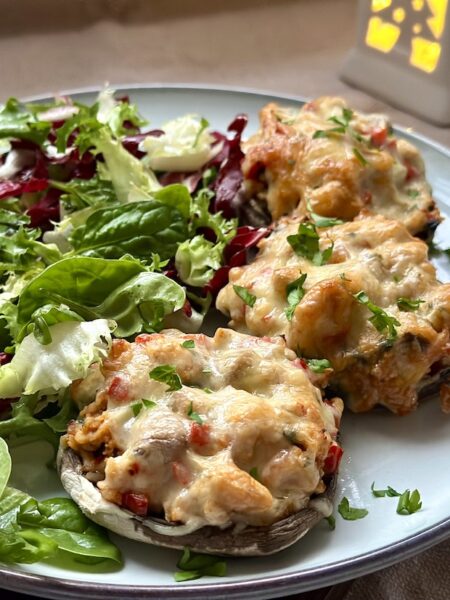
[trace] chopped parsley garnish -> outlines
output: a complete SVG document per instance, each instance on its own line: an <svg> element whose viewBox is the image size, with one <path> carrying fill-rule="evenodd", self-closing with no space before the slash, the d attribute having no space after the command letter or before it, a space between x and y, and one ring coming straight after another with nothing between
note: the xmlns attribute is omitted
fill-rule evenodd
<svg viewBox="0 0 450 600"><path fill-rule="evenodd" d="M180 582L197 579L206 576L217 576L222 577L226 575L227 569L226 562L220 557L209 555L205 555L194 553L188 547L184 548L182 556L177 564L178 571L173 575L176 582Z"/></svg>
<svg viewBox="0 0 450 600"><path fill-rule="evenodd" d="M422 508L422 503L419 492L416 488L412 493L410 490L406 490L399 498L397 507L396 512L401 515L407 515L412 514L416 512Z"/></svg>
<svg viewBox="0 0 450 600"><path fill-rule="evenodd" d="M374 315L368 319L380 333L387 332L388 336L388 339L392 340L396 338L397 334L396 326L397 327L401 325L399 321L394 317L390 315L384 310L370 301L370 299L364 291L361 291L354 295L355 299L361 304L365 305Z"/></svg>
<svg viewBox="0 0 450 600"><path fill-rule="evenodd" d="M327 517L325 517L325 519L327 522L330 530L335 530L336 524L335 516L331 515Z"/></svg>
<svg viewBox="0 0 450 600"><path fill-rule="evenodd" d="M336 125L336 127L326 130L317 130L313 135L313 139L322 138L326 138L335 134L345 134L349 126L351 120L353 116L353 112L347 108L343 108L342 112L342 116L340 118L335 116L328 118L328 121Z"/></svg>
<svg viewBox="0 0 450 600"><path fill-rule="evenodd" d="M253 307L256 301L256 296L255 296L248 291L248 289L242 286L237 285L233 285L233 289L236 294L242 299L245 304L251 307Z"/></svg>
<svg viewBox="0 0 450 600"><path fill-rule="evenodd" d="M199 414L193 410L193 404L191 400L187 415L190 419L196 422L201 425L203 424L203 420Z"/></svg>
<svg viewBox="0 0 450 600"><path fill-rule="evenodd" d="M326 369L331 368L331 362L326 359L309 359L308 361L307 359L308 366L310 370L316 373L323 373Z"/></svg>
<svg viewBox="0 0 450 600"><path fill-rule="evenodd" d="M143 404L140 402L136 402L131 405L131 409L133 413L134 417L137 417L142 409L143 408Z"/></svg>
<svg viewBox="0 0 450 600"><path fill-rule="evenodd" d="M286 286L286 297L288 304L288 308L285 309L285 314L288 320L291 321L294 313L297 306L305 295L305 291L303 285L306 279L307 274L302 274L301 276Z"/></svg>
<svg viewBox="0 0 450 600"><path fill-rule="evenodd" d="M292 444L295 445L297 444L297 439L296 432L293 430L284 430L283 433L283 435L286 439L288 441Z"/></svg>
<svg viewBox="0 0 450 600"><path fill-rule="evenodd" d="M366 159L357 148L353 148L353 153L354 155L357 159L359 163L363 166L365 166L369 164L367 160Z"/></svg>
<svg viewBox="0 0 450 600"><path fill-rule="evenodd" d="M315 226L319 228L332 227L343 223L345 222L337 218L329 217L325 217L313 212L310 202L307 202L307 207L311 221L315 224Z"/></svg>
<svg viewBox="0 0 450 600"><path fill-rule="evenodd" d="M137 417L140 413L143 408L147 408L148 409L152 408L156 406L156 402L146 399L142 399L142 400L132 404L131 407L134 417Z"/></svg>
<svg viewBox="0 0 450 600"><path fill-rule="evenodd" d="M203 387L203 391L208 394L211 394L212 392L213 391L209 388L205 387L204 389Z"/></svg>
<svg viewBox="0 0 450 600"><path fill-rule="evenodd" d="M185 348L190 349L195 347L195 341L193 340L185 340L181 345L181 347Z"/></svg>
<svg viewBox="0 0 450 600"><path fill-rule="evenodd" d="M331 257L334 245L333 241L327 249L322 252L320 251L319 242L320 239L314 224L310 222L307 223L300 223L297 234L287 236L287 240L297 255L305 257L317 266L321 266L327 263Z"/></svg>
<svg viewBox="0 0 450 600"><path fill-rule="evenodd" d="M373 496L378 497L397 497L402 495L398 492L390 486L389 486L385 489L376 490L374 487L376 482L372 482L371 489Z"/></svg>
<svg viewBox="0 0 450 600"><path fill-rule="evenodd" d="M406 312L409 311L414 311L419 309L421 303L424 303L424 300L417 299L415 300L402 297L399 297L396 302L399 309Z"/></svg>
<svg viewBox="0 0 450 600"><path fill-rule="evenodd" d="M164 383L168 386L170 391L174 391L182 389L182 383L180 378L176 371L175 366L171 365L161 365L156 367L149 373L149 377L154 380L159 382Z"/></svg>
<svg viewBox="0 0 450 600"><path fill-rule="evenodd" d="M368 515L368 510L363 508L355 508L350 506L347 498L343 497L338 507L338 511L342 517L346 520L357 520L363 518Z"/></svg>
<svg viewBox="0 0 450 600"><path fill-rule="evenodd" d="M260 481L257 467L254 467L250 469L249 473L251 476L253 478L258 481Z"/></svg>
<svg viewBox="0 0 450 600"><path fill-rule="evenodd" d="M411 189L406 192L409 197L413 199L417 198L420 194L419 190L413 189Z"/></svg>

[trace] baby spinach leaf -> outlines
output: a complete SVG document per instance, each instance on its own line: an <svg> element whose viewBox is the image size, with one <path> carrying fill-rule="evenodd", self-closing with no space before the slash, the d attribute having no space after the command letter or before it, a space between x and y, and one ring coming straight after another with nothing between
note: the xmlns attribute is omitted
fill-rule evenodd
<svg viewBox="0 0 450 600"><path fill-rule="evenodd" d="M79 179L75 178L68 182L51 181L50 183L53 187L63 191L60 200L68 210L80 210L89 207L108 205L117 202L117 198L113 187L110 181L102 179L97 175L90 179Z"/></svg>
<svg viewBox="0 0 450 600"><path fill-rule="evenodd" d="M33 113L28 110L26 106L22 104L15 98L10 98L0 111L0 138L16 138L29 140L41 145L47 137L50 131L51 123L44 121L39 121Z"/></svg>
<svg viewBox="0 0 450 600"><path fill-rule="evenodd" d="M82 255L115 259L127 254L145 260L150 258L152 252L157 252L162 260L172 257L175 253L179 244L188 238L187 222L181 213L177 209L153 200L149 200L110 207L97 210L89 216L85 224L76 228L71 235L70 240L75 252Z"/></svg>

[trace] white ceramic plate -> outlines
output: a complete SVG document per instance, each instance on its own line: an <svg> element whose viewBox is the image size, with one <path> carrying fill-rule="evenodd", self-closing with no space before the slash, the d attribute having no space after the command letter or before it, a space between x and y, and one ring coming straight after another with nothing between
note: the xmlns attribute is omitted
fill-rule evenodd
<svg viewBox="0 0 450 600"><path fill-rule="evenodd" d="M450 482L448 464L450 453L450 418L442 415L437 401L426 401L412 416L396 417L386 412L358 415L346 414L343 420L342 442L345 452L339 476L338 501L345 494L352 505L368 508L368 517L357 521L345 521L337 514L335 531L330 531L325 521L290 549L268 558L228 560L228 575L224 578L206 578L186 583L174 583L173 576L179 553L114 537L123 552L125 563L123 569L105 574L88 567L82 572L41 564L0 569L0 586L52 598L177 598L270 598L322 587L365 574L405 559L450 536ZM271 100L298 106L301 101L294 98L280 98L252 92L182 87L124 89L155 128L165 120L189 112L201 113L215 127L223 131L237 113L246 113L250 119L247 136L256 130L258 109ZM55 473L43 466L48 455L38 460L45 447L26 447L16 450L13 484L40 498L63 494ZM450 151L420 136L401 130L400 135L405 136L418 146L426 162L428 176L441 210L445 216L450 217ZM374 480L378 488L390 485L399 490L419 488L423 499L423 509L411 516L399 516L396 512L396 498L373 498L370 488ZM450 262L444 257L437 261L440 277L444 281L450 280ZM450 219L439 227L436 240L444 244L450 238ZM85 92L77 96L82 101L93 101L94 93Z"/></svg>

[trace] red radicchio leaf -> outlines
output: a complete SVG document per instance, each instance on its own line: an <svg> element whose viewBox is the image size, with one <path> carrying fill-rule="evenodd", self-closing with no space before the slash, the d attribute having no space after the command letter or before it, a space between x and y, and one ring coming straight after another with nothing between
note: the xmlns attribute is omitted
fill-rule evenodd
<svg viewBox="0 0 450 600"><path fill-rule="evenodd" d="M164 131L159 129L155 129L148 132L134 135L127 136L122 140L122 144L127 151L137 158L141 159L146 153L140 150L139 149L139 144L146 138L150 136L155 137L160 137L164 135Z"/></svg>
<svg viewBox="0 0 450 600"><path fill-rule="evenodd" d="M248 257L247 251L251 248L256 246L260 240L267 236L271 231L267 228L255 228L246 226L238 227L236 236L229 242L224 251L224 256L226 265L218 269L213 277L205 287L205 291L215 295L228 283L228 273L231 268L237 266L241 266L247 263Z"/></svg>
<svg viewBox="0 0 450 600"><path fill-rule="evenodd" d="M59 204L59 198L62 191L52 188L47 191L47 192L39 201L27 210L27 213L31 221L30 226L34 228L39 228L43 231L47 231L53 229L52 221L59 221L60 217Z"/></svg>

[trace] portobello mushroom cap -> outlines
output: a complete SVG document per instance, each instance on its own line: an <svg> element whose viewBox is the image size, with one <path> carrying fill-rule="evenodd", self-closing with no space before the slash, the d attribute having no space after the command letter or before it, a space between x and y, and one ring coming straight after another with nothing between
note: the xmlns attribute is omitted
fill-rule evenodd
<svg viewBox="0 0 450 600"><path fill-rule="evenodd" d="M184 525L171 524L163 519L155 517L141 517L104 499L99 491L82 473L82 464L78 455L71 449L61 445L57 461L61 481L65 489L88 518L111 531L128 538L142 542L177 549L187 546L195 551L210 554L234 556L257 556L274 554L295 543L323 518L332 514L332 500L336 485L336 475L330 478L325 493L313 497L307 507L269 526L248 526L244 528L234 525L224 529L212 526L206 526L193 531Z"/></svg>

